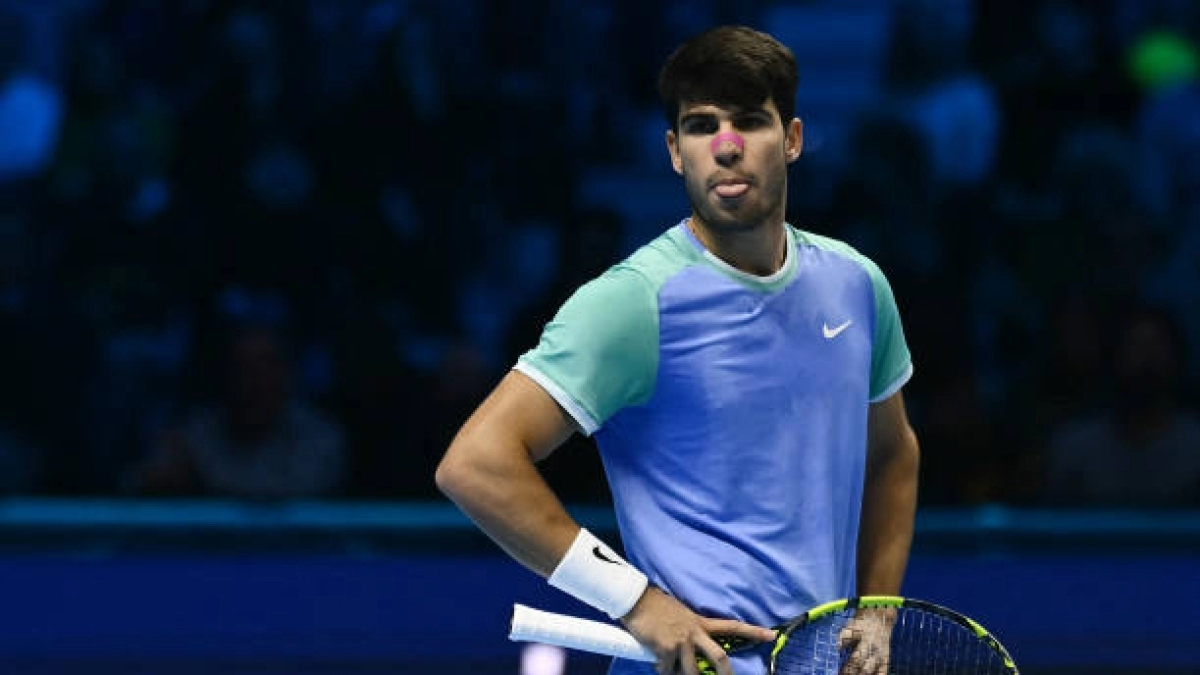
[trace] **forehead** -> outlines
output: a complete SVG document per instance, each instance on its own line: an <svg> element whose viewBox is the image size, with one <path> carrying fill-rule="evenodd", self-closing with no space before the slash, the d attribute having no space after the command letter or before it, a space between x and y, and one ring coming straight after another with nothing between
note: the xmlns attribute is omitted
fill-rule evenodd
<svg viewBox="0 0 1200 675"><path fill-rule="evenodd" d="M680 119L690 116L703 115L728 116L743 114L767 112L778 118L779 113L774 101L769 98L755 106L748 106L735 104L708 102L685 101L680 103L679 114Z"/></svg>

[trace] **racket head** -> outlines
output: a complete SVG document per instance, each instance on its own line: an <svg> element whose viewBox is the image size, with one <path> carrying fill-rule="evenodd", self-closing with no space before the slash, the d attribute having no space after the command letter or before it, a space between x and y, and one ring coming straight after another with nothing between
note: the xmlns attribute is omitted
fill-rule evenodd
<svg viewBox="0 0 1200 675"><path fill-rule="evenodd" d="M894 596L864 596L835 601L814 608L782 627L772 647L769 672L773 675L835 675L859 672L901 675L936 673L950 675L1019 675L1016 665L1001 643L977 622L953 610L930 602Z"/></svg>

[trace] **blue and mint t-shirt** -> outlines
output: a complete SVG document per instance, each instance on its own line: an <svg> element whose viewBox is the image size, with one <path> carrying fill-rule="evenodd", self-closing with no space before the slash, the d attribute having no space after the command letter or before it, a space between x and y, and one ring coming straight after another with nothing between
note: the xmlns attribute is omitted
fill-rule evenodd
<svg viewBox="0 0 1200 675"><path fill-rule="evenodd" d="M843 243L786 226L789 243L783 267L768 278L744 273L718 259L681 223L580 289L561 308L534 349L521 356L515 368L540 384L599 445L627 557L657 585L703 615L734 618L770 627L817 604L854 594L857 539L866 455L868 406L894 394L911 376L912 366L891 288L876 264ZM646 665L617 662L612 672L642 672ZM739 664L752 673L762 664Z"/></svg>

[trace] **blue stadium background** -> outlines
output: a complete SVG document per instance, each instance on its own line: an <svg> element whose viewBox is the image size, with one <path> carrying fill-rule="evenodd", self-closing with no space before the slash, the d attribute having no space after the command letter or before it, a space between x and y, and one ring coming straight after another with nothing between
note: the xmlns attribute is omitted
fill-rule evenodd
<svg viewBox="0 0 1200 675"><path fill-rule="evenodd" d="M846 240L881 264L895 288L917 372L905 393L923 450L921 519L907 592L963 608L997 631L1029 673L1200 673L1200 358L1200 4L1190 0L579 0L0 0L0 598L0 673L275 673L518 672L518 648L502 639L512 601L583 612L500 555L435 494L431 472L454 430L575 286L687 214L682 191L666 160L653 78L678 40L717 23L742 22L774 33L796 52L802 74L796 112L805 121L806 153L790 174L789 219L800 227ZM543 469L585 521L610 532L609 498L590 442L573 438ZM207 464L195 448L230 419L296 457L295 475ZM602 661L572 654L568 673L602 672Z"/></svg>

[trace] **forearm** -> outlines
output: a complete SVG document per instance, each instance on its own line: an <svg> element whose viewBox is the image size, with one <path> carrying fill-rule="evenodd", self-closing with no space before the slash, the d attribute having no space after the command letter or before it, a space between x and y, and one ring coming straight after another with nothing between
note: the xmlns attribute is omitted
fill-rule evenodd
<svg viewBox="0 0 1200 675"><path fill-rule="evenodd" d="M919 463L919 451L915 435L909 430L894 441L897 446L880 453L880 458L869 466L865 485L858 546L857 589L859 595L898 595L900 591L911 546L917 498L917 475Z"/></svg>
<svg viewBox="0 0 1200 675"><path fill-rule="evenodd" d="M647 585L646 576L624 561L609 546L576 524L537 470L535 462L551 453L577 429L572 419L541 387L525 376L515 372L508 375L466 423L452 443L437 470L436 483L489 537L519 562L546 578L551 585L616 618L626 615L642 595Z"/></svg>
<svg viewBox="0 0 1200 675"><path fill-rule="evenodd" d="M545 577L551 585L608 614L615 619L627 615L647 588L646 576L624 561L606 544L576 524L542 478L527 455L518 448L497 449L456 447L452 446L437 473L438 484L483 531L516 560Z"/></svg>
<svg viewBox="0 0 1200 675"><path fill-rule="evenodd" d="M516 560L544 577L549 576L568 549L578 533L579 525L572 519L531 461L513 461L517 453L524 453L523 448L469 447L459 443L478 443L478 440L456 441L439 467L437 477L438 486L488 536Z"/></svg>

